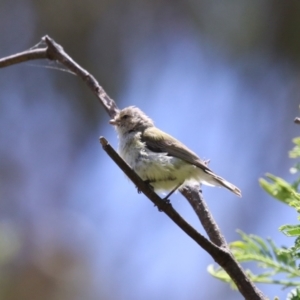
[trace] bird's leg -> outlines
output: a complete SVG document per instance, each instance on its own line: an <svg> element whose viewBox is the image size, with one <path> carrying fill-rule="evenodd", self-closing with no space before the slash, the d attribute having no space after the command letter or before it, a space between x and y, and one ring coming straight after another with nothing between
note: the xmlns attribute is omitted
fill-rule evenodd
<svg viewBox="0 0 300 300"><path fill-rule="evenodd" d="M183 182L181 183L174 188L174 189L169 192L167 196L162 199L165 203L166 205L170 205L170 200L168 198L180 187L183 183ZM161 212L162 211L158 206L158 210ZM156 206L155 204L154 206Z"/></svg>
<svg viewBox="0 0 300 300"><path fill-rule="evenodd" d="M203 194L202 193L202 184L200 184L199 189L199 193Z"/></svg>
<svg viewBox="0 0 300 300"><path fill-rule="evenodd" d="M180 187L183 183L183 182L179 184L174 188L174 189L170 191L168 195L161 200L163 200L167 203L170 203L170 200L168 198Z"/></svg>

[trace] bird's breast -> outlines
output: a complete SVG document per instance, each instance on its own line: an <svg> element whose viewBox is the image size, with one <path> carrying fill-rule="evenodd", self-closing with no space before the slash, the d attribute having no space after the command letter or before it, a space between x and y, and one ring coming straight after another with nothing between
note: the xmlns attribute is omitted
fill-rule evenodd
<svg viewBox="0 0 300 300"><path fill-rule="evenodd" d="M148 180L155 190L171 190L188 179L198 178L200 169L178 158L168 155L168 153L159 153L152 151L147 148L145 143L141 142L138 134L126 138L120 139L119 148L119 152L121 156L143 180Z"/></svg>
<svg viewBox="0 0 300 300"><path fill-rule="evenodd" d="M125 138L121 138L119 142L119 152L122 158L134 169L135 169L135 165L138 163L139 159L144 152L145 154L145 147L144 143L141 142L138 134L132 135L133 134L129 135Z"/></svg>

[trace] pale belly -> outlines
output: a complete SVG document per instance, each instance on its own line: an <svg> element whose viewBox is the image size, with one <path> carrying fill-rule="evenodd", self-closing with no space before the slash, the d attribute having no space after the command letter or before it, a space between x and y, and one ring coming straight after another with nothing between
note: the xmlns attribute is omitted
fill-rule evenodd
<svg viewBox="0 0 300 300"><path fill-rule="evenodd" d="M148 181L153 186L155 191L170 191L182 185L187 181L193 180L200 182L205 173L200 169L178 158L166 155L168 153L159 153L153 152L147 149L131 149L128 152L125 147L119 152L123 158L143 180Z"/></svg>

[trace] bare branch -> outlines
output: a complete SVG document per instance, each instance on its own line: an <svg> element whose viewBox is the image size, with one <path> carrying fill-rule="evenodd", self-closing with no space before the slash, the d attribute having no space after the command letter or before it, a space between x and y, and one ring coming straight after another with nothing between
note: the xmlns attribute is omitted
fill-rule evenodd
<svg viewBox="0 0 300 300"><path fill-rule="evenodd" d="M228 247L226 241L219 228L217 224L213 218L206 204L202 195L199 191L197 187L189 186L185 186L181 192L183 196L187 199L196 213L201 223L209 237L212 242L221 247Z"/></svg>
<svg viewBox="0 0 300 300"><path fill-rule="evenodd" d="M294 123L299 124L300 124L300 118L298 117L297 116L294 120Z"/></svg>
<svg viewBox="0 0 300 300"><path fill-rule="evenodd" d="M31 60L39 59L43 59L48 58L47 53L47 49L45 48L43 49L35 49L26 51L10 56L0 59L0 68L11 66L11 65L20 63Z"/></svg>
<svg viewBox="0 0 300 300"><path fill-rule="evenodd" d="M54 60L58 61L81 78L88 86L94 93L100 101L99 101L109 115L109 116L113 118L118 110L117 106L113 99L111 99L93 76L79 65L64 51L62 46L58 45L54 40L47 36L43 38L48 47L48 53L50 57Z"/></svg>
<svg viewBox="0 0 300 300"><path fill-rule="evenodd" d="M39 49L32 49L19 53L18 54L0 59L0 68L6 67L14 64L24 62L29 60L38 59L43 59L47 58L51 60L59 62L82 79L84 81L97 97L100 103L104 108L110 117L113 118L118 110L117 106L113 99L110 98L105 91L99 84L95 78L88 72L76 63L64 50L62 46L58 45L54 40L47 36L42 38L42 43L47 45L47 48Z"/></svg>

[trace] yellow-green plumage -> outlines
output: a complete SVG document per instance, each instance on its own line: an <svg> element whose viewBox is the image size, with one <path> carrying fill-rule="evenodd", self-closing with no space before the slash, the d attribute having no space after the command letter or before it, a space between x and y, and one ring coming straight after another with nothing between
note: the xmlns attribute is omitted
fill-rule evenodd
<svg viewBox="0 0 300 300"><path fill-rule="evenodd" d="M110 122L116 128L119 138L119 151L124 160L128 163L143 180L148 180L155 190L162 190L169 191L175 189L179 185L183 185L192 180L208 185L225 187L240 197L242 192L236 187L210 170L204 161L199 158L196 154L175 138L155 127L153 121L138 108L131 106L120 111Z"/></svg>

